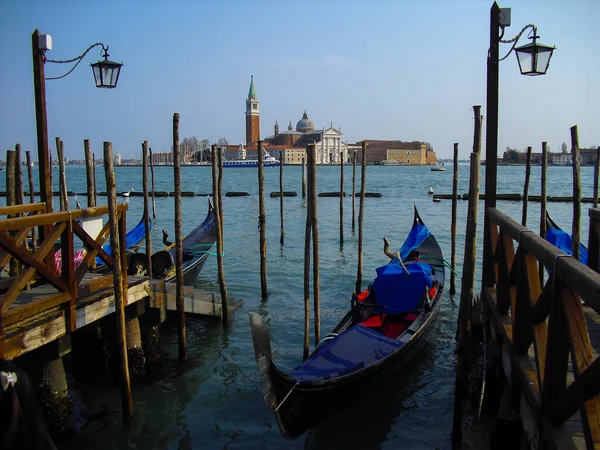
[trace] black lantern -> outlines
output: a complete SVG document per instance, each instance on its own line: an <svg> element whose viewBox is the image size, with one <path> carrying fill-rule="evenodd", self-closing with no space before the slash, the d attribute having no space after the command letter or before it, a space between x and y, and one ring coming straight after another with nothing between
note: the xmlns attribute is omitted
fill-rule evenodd
<svg viewBox="0 0 600 450"><path fill-rule="evenodd" d="M104 60L91 64L95 80L96 86L99 88L114 88L117 84L121 68L123 64L108 60L108 45L105 49L103 46Z"/></svg>
<svg viewBox="0 0 600 450"><path fill-rule="evenodd" d="M520 69L522 75L535 76L540 75L544 75L547 71L552 54L555 47L550 47L536 42L539 37L534 29L532 38L533 42L515 49Z"/></svg>

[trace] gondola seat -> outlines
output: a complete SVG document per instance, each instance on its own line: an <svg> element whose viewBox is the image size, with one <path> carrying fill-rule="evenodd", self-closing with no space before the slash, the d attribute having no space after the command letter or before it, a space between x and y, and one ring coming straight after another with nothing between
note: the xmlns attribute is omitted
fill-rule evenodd
<svg viewBox="0 0 600 450"><path fill-rule="evenodd" d="M417 311L422 308L426 297L425 292L433 287L432 270L430 265L425 263L413 262L406 265L406 270L398 264L387 264L376 269L377 277L373 284L374 297L377 305L385 309L383 312L388 315L412 312Z"/></svg>

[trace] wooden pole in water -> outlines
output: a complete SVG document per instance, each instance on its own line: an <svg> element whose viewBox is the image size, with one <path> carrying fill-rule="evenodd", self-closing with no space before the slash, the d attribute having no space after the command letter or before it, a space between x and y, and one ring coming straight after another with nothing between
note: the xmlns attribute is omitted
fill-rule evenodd
<svg viewBox="0 0 600 450"><path fill-rule="evenodd" d="M26 160L28 172L29 187L29 191L30 203L35 203L35 195L34 188L35 190L34 183L33 172L31 164L31 156L30 151L26 151ZM32 243L32 247L35 251L37 248L36 227L32 227L31 235Z"/></svg>
<svg viewBox="0 0 600 450"><path fill-rule="evenodd" d="M594 208L598 208L598 188L600 173L600 146L598 146L597 149L596 159L594 169L594 185L593 190L594 188L593 197L593 202Z"/></svg>
<svg viewBox="0 0 600 450"><path fill-rule="evenodd" d="M153 155L151 147L149 150L150 163L151 175L151 181L152 203L152 213L153 221L156 217L155 198L154 172L153 163Z"/></svg>
<svg viewBox="0 0 600 450"><path fill-rule="evenodd" d="M310 331L310 262L311 232L312 228L311 217L311 203L312 199L309 197L307 202L306 211L305 239L304 254L304 316L305 314L304 332L303 360L307 359L309 355ZM304 168L305 162L303 158L303 188L304 186ZM308 180L309 187L312 182L309 173ZM306 152L308 158L308 146Z"/></svg>
<svg viewBox="0 0 600 450"><path fill-rule="evenodd" d="M94 179L95 179L94 172L93 156L91 150L90 143L89 139L84 139L84 148L86 169L87 189L87 206L92 207L96 206L95 184Z"/></svg>
<svg viewBox="0 0 600 450"><path fill-rule="evenodd" d="M343 222L344 210L344 167L343 153L344 152L340 151L340 219L340 244L343 244L344 238L344 226Z"/></svg>
<svg viewBox="0 0 600 450"><path fill-rule="evenodd" d="M355 230L355 220L356 216L355 211L355 195L356 189L355 191L356 179L356 151L354 151L353 154L353 168L352 175L353 173L352 182L352 232L356 231Z"/></svg>
<svg viewBox="0 0 600 450"><path fill-rule="evenodd" d="M144 201L143 205L144 211L145 235L146 258L147 274L149 279L152 280L152 249L151 226L149 202L148 175L148 141L144 141L142 145L142 149L143 181L142 179Z"/></svg>
<svg viewBox="0 0 600 450"><path fill-rule="evenodd" d="M580 165L579 156L580 154L578 136L578 130L577 125L570 128L571 134L572 151L573 173L573 213L572 236L572 256L579 261L580 255L580 231L581 209L581 192L580 169Z"/></svg>
<svg viewBox="0 0 600 450"><path fill-rule="evenodd" d="M6 206L12 206L16 204L16 152L12 150L7 150L6 155ZM19 270L18 266L19 266L17 258L11 257L9 264L9 276L12 277L17 276ZM16 217L13 215L8 215L7 218L11 218ZM13 235L12 231L10 234Z"/></svg>
<svg viewBox="0 0 600 450"><path fill-rule="evenodd" d="M306 198L306 158L302 158L302 197L303 199Z"/></svg>
<svg viewBox="0 0 600 450"><path fill-rule="evenodd" d="M16 161L16 203L21 205L24 204L24 186L22 164L21 147L20 143L15 145Z"/></svg>
<svg viewBox="0 0 600 450"><path fill-rule="evenodd" d="M218 210L220 221L220 229L221 249L222 247L221 253L223 253L224 237L224 229L223 204L223 199L222 195L223 189L223 173L224 169L223 164L223 150L224 149L220 148L218 154L218 186L219 206Z"/></svg>
<svg viewBox="0 0 600 450"><path fill-rule="evenodd" d="M522 220L522 224L525 228L527 223L528 203L528 194L531 172L531 158L532 148L530 145L527 149L526 162L526 168L525 177L523 199Z"/></svg>
<svg viewBox="0 0 600 450"><path fill-rule="evenodd" d="M69 209L68 193L67 188L66 175L64 157L64 142L60 141L57 147L57 151L59 163L59 187L60 198L61 210L68 211Z"/></svg>
<svg viewBox="0 0 600 450"><path fill-rule="evenodd" d="M96 179L96 160L95 155L96 154L92 153L92 167L93 183L93 187L94 205L97 205L97 199L98 195Z"/></svg>
<svg viewBox="0 0 600 450"><path fill-rule="evenodd" d="M310 154L308 171L311 180L309 193L311 200L311 204L310 208L311 218L313 256L313 281L314 313L315 345L319 342L321 333L320 328L320 267L319 244L318 221L317 194L317 177L316 154L315 144L310 144L308 150Z"/></svg>
<svg viewBox="0 0 600 450"><path fill-rule="evenodd" d="M176 300L177 312L179 320L178 349L180 364L187 359L186 330L184 303L184 279L182 267L183 263L183 254L181 224L181 195L180 166L179 113L173 113L173 167L174 175L175 205L175 233L176 255L175 261L176 271Z"/></svg>
<svg viewBox="0 0 600 450"><path fill-rule="evenodd" d="M452 202L451 225L451 265L454 271L456 267L456 245L457 223L457 217L458 173L458 143L454 143L453 164L453 181ZM450 295L454 295L456 291L456 286L455 273L451 270L450 289L449 291Z"/></svg>
<svg viewBox="0 0 600 450"><path fill-rule="evenodd" d="M129 421L133 416L132 397L129 373L125 318L125 305L127 301L127 292L124 288L123 273L125 261L121 260L122 254L120 247L120 236L117 216L116 187L112 155L112 142L104 142L103 146L108 208L109 212L111 254L113 261L113 282L117 327L117 345L119 357L120 369L121 397L124 420Z"/></svg>
<svg viewBox="0 0 600 450"><path fill-rule="evenodd" d="M224 328L228 326L228 310L227 291L224 276L223 253L223 229L222 217L220 212L222 208L222 185L221 181L222 175L222 158L217 155L217 147L214 143L211 148L212 175L213 200L215 211L215 218L217 234L217 251L218 277L221 295L222 309L222 325ZM219 166L219 174L217 174L217 166Z"/></svg>
<svg viewBox="0 0 600 450"><path fill-rule="evenodd" d="M546 232L546 222L547 200L547 192L546 188L547 174L547 142L543 141L542 144L541 178L541 190L540 194L541 198L540 225L540 236L545 240ZM543 286L544 280L544 267L541 261L539 263L539 267L540 285Z"/></svg>
<svg viewBox="0 0 600 450"><path fill-rule="evenodd" d="M477 105L473 106L475 119L474 128L473 151L471 157L469 191L469 201L466 225L465 246L459 311L457 329L457 358L453 428L453 448L459 448L462 441L462 423L463 409L468 389L467 383L468 379L469 358L471 335L471 309L474 287L474 282L476 255L476 239L478 212L480 173L481 127L482 118L480 112L481 106Z"/></svg>
<svg viewBox="0 0 600 450"><path fill-rule="evenodd" d="M362 155L361 164L361 189L358 220L358 258L357 277L355 289L356 293L361 292L362 288L363 255L363 232L364 210L366 183L366 144L363 140L361 155Z"/></svg>
<svg viewBox="0 0 600 450"><path fill-rule="evenodd" d="M285 234L284 227L284 197L283 174L283 158L280 152L279 178L280 196L280 244L283 245L284 243L284 238Z"/></svg>
<svg viewBox="0 0 600 450"><path fill-rule="evenodd" d="M258 176L259 198L259 219L258 223L260 239L260 265L261 287L261 293L262 299L266 299L268 297L266 255L266 217L264 199L264 166L263 143L260 139L257 146L258 160Z"/></svg>

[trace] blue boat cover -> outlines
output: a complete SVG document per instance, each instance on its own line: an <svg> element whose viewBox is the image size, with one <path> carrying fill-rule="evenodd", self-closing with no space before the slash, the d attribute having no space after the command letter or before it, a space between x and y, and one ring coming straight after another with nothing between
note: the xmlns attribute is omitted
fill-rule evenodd
<svg viewBox="0 0 600 450"><path fill-rule="evenodd" d="M399 252L402 260L404 261L409 255L411 251L418 248L431 234L428 228L424 224L418 223L412 227ZM392 263L397 262L397 258L393 258Z"/></svg>
<svg viewBox="0 0 600 450"><path fill-rule="evenodd" d="M373 283L373 289L375 296L375 303L379 305L384 305L387 307L382 312L388 314L395 314L416 311L422 307L425 297L425 288L430 289L433 283L432 276L432 269L430 264L416 262L406 264L409 274L398 264L391 263L380 267L376 269L377 277Z"/></svg>
<svg viewBox="0 0 600 450"><path fill-rule="evenodd" d="M546 231L546 240L561 250L569 255L572 255L572 240L570 235L561 229L551 228ZM580 262L587 266L588 258L588 252L584 245L580 243Z"/></svg>
<svg viewBox="0 0 600 450"><path fill-rule="evenodd" d="M126 248L128 249L133 246L139 243L145 236L145 224L142 219L135 227L126 234ZM105 252L109 255L111 255L111 244L107 244L102 247ZM97 256L96 261L97 265L103 265L106 263ZM150 224L150 229L152 229L153 222L151 219Z"/></svg>
<svg viewBox="0 0 600 450"><path fill-rule="evenodd" d="M326 342L319 347L316 352L305 361L288 374L300 382L310 382L326 380L348 374L368 366L382 359L400 347L402 343L381 334L362 325L357 324L330 341Z"/></svg>

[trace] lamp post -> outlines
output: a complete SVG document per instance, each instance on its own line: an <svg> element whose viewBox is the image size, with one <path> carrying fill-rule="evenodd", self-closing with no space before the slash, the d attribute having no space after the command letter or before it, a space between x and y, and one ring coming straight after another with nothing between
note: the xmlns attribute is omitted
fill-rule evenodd
<svg viewBox="0 0 600 450"><path fill-rule="evenodd" d="M487 61L486 146L485 209L483 263L483 274L492 274L491 241L487 208L496 208L497 172L498 125L498 97L499 75L499 63L508 57L514 49L517 56L521 74L531 76L542 75L546 73L554 48L537 43L537 28L530 24L525 26L516 37L510 40L502 40L505 27L510 26L510 8L500 8L495 1L490 10L490 43ZM523 34L529 28L532 32L532 43L514 48ZM500 43L514 43L508 52L501 60L499 56ZM482 290L495 281L483 279Z"/></svg>
<svg viewBox="0 0 600 450"><path fill-rule="evenodd" d="M52 195L50 181L50 175L51 165L49 161L48 136L46 104L45 79L60 79L70 74L88 52L96 46L102 46L104 59L91 65L93 70L96 86L103 88L115 88L117 83L122 64L113 62L108 60L108 47L101 43L92 44L82 55L70 60L58 61L46 59L45 51L52 49L52 40L50 35L41 34L36 28L32 35L32 44L34 91L36 115L39 172L40 190L40 200L46 203L47 212L52 212ZM75 63L74 67L61 77L45 78L45 62L62 63Z"/></svg>

